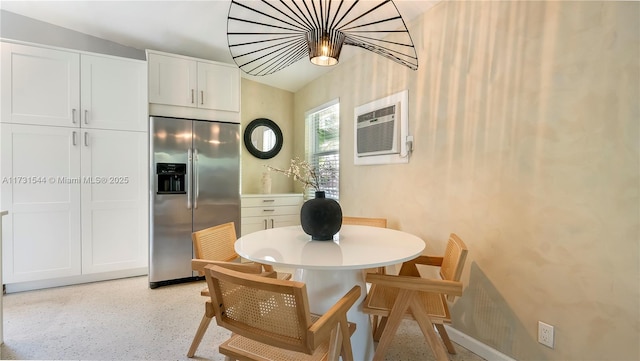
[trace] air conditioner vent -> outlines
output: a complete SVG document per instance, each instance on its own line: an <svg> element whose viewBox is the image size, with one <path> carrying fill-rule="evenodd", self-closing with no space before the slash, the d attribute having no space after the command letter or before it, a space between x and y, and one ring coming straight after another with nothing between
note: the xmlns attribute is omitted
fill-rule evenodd
<svg viewBox="0 0 640 361"><path fill-rule="evenodd" d="M399 131L399 116L395 113L399 109L399 105L393 105L365 113L357 116L357 156L361 157L386 154L395 154L399 153L398 141Z"/></svg>

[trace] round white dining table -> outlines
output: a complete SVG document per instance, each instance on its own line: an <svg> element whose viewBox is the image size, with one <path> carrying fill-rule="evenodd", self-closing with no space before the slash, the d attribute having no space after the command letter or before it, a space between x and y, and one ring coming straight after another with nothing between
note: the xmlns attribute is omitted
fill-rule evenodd
<svg viewBox="0 0 640 361"><path fill-rule="evenodd" d="M396 264L413 259L420 255L425 247L424 241L415 235L393 229L355 225L343 225L338 233L329 241L315 241L302 230L301 226L282 227L258 231L241 237L235 242L235 250L242 258L278 267L295 268L294 279L306 283L311 313L323 314L355 285L361 286L361 295L356 303L347 314L348 321L356 323L356 331L351 338L354 360L372 360L374 353L374 346L369 316L362 311L362 302L366 295L366 287L362 270Z"/></svg>

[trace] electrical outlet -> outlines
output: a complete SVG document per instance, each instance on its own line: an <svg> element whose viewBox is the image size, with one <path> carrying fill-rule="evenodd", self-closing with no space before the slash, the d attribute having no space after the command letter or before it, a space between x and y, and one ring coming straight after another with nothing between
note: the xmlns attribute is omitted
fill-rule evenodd
<svg viewBox="0 0 640 361"><path fill-rule="evenodd" d="M554 348L554 326L547 324L543 322L539 321L538 324L538 342L550 348Z"/></svg>

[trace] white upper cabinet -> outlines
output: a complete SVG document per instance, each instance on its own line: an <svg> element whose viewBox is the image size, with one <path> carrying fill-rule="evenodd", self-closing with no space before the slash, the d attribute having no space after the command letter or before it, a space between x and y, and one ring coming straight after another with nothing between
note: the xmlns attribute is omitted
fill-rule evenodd
<svg viewBox="0 0 640 361"><path fill-rule="evenodd" d="M2 122L38 125L78 126L80 109L79 78L80 55L75 53L7 43L0 43L2 52L1 74L2 78Z"/></svg>
<svg viewBox="0 0 640 361"><path fill-rule="evenodd" d="M148 58L149 80L149 102L154 103L190 107L196 107L197 66L196 62L186 59L156 54L149 54Z"/></svg>
<svg viewBox="0 0 640 361"><path fill-rule="evenodd" d="M221 63L180 56L166 55L148 51L149 85L149 103L234 112L240 112L240 71L234 66Z"/></svg>
<svg viewBox="0 0 640 361"><path fill-rule="evenodd" d="M2 122L10 123L140 131L146 131L147 127L146 93L147 79L146 65L144 61L95 55L1 42L2 52Z"/></svg>
<svg viewBox="0 0 640 361"><path fill-rule="evenodd" d="M83 54L81 58L81 115L82 122L81 127L85 128L146 131L148 126L147 109L147 77L146 66L144 62L126 59L121 59Z"/></svg>
<svg viewBox="0 0 640 361"><path fill-rule="evenodd" d="M215 109L229 111L240 111L239 97L240 91L240 80L239 71L233 67L223 65L197 62L197 69L199 96L199 102L198 107L211 109Z"/></svg>

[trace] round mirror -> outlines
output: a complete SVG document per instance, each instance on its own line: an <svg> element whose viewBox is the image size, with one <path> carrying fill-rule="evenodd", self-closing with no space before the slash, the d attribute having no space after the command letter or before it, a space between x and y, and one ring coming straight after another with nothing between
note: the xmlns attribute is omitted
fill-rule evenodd
<svg viewBox="0 0 640 361"><path fill-rule="evenodd" d="M254 156L261 159L269 159L278 154L282 147L283 141L283 136L281 130L275 122L265 118L258 118L250 122L244 132L244 140L245 146L250 153Z"/></svg>

